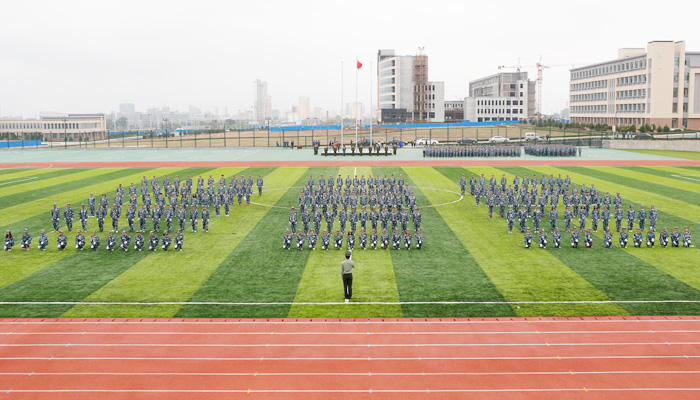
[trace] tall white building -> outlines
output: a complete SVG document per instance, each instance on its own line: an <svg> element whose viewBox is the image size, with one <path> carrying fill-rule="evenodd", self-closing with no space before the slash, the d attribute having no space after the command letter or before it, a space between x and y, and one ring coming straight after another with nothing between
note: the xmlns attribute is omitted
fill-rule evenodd
<svg viewBox="0 0 700 400"><path fill-rule="evenodd" d="M473 122L506 121L517 121L535 117L535 98L536 86L534 81L529 81L527 72L515 72L513 73L500 73L475 80L469 83L469 97L465 98L464 111L464 119Z"/></svg>
<svg viewBox="0 0 700 400"><path fill-rule="evenodd" d="M397 56L394 50L378 50L377 77L378 84L377 95L378 113L377 118L382 122L444 122L444 82L431 82L428 78L428 56L421 54L414 56Z"/></svg>
<svg viewBox="0 0 700 400"><path fill-rule="evenodd" d="M300 120L305 120L311 118L310 102L309 98L304 96L300 96L298 102L298 106L297 110L299 117Z"/></svg>
<svg viewBox="0 0 700 400"><path fill-rule="evenodd" d="M256 90L256 98L254 106L254 119L260 123L264 122L266 119L271 118L271 97L268 93L268 86L266 81L262 81L258 78L255 82Z"/></svg>
<svg viewBox="0 0 700 400"><path fill-rule="evenodd" d="M700 129L700 52L686 52L684 41L652 41L647 44L647 48L630 48L620 49L616 59L570 70L570 121L576 123L598 123L617 126L641 125L645 124L675 128Z"/></svg>

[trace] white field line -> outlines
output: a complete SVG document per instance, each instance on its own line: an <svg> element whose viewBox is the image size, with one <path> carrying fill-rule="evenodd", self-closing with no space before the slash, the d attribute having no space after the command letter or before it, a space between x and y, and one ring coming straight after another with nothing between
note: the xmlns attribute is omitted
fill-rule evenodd
<svg viewBox="0 0 700 400"><path fill-rule="evenodd" d="M0 305L115 305L156 306L165 305L212 305L235 306L269 306L292 305L324 306L339 305L347 306L356 305L531 305L554 304L664 304L668 303L675 304L698 304L700 300L586 300L576 301L456 301L430 301L364 302L352 302L348 303L342 302L185 302L131 302L117 301L113 302L67 301L0 301Z"/></svg>
<svg viewBox="0 0 700 400"><path fill-rule="evenodd" d="M696 181L700 182L700 175L686 175L672 174L671 176L689 180Z"/></svg>
<svg viewBox="0 0 700 400"><path fill-rule="evenodd" d="M0 185L4 185L21 182L31 180L39 178L36 176L32 177L31 177L20 179L13 181L0 183Z"/></svg>
<svg viewBox="0 0 700 400"><path fill-rule="evenodd" d="M301 332L293 332L275 331L274 335L328 335L332 336L339 335L345 336L350 335L358 336L379 335L400 335L410 336L431 335L447 336L456 335L462 336L500 335L522 335L545 334L559 335L580 334L584 332L588 334L611 334L615 335L628 334L641 334L700 333L700 330L614 330L592 331L585 331L434 331L417 331L369 332L356 332L352 331L342 332L321 332L317 331ZM51 332L44 331L36 332L26 332L16 331L6 332L0 331L0 335L58 335L62 336L73 335L81 336L88 335L133 335L137 336L168 335L224 335L231 336L270 335L272 331L244 332L208 332L192 331L188 332L176 331L149 331L141 332L135 331L121 332L99 331L73 331Z"/></svg>

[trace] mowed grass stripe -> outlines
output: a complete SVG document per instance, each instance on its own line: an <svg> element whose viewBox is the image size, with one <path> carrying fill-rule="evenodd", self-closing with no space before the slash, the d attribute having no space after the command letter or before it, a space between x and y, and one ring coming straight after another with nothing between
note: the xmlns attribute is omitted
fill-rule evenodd
<svg viewBox="0 0 700 400"><path fill-rule="evenodd" d="M249 212L251 207L234 205L231 210L230 217L226 219L224 211L218 219L212 207L209 233L201 231L201 222L197 233L184 232L185 238L185 251L173 251L143 251L150 255L89 296L86 301L104 302L115 301L135 302L186 301L206 280L228 254L237 246L247 233L244 228L255 222L255 216ZM67 317L100 316L125 317L169 317L174 315L180 307L176 305L151 306L125 305L104 306L88 305L76 305L62 316ZM205 179L211 174L218 180L221 174L236 175L244 169L222 168L207 172ZM264 176L271 172L274 168L245 169L246 174L254 174L256 179L259 173Z"/></svg>
<svg viewBox="0 0 700 400"><path fill-rule="evenodd" d="M22 191L9 195L0 198L0 210L10 207L27 203L37 199L41 199L53 194L58 195L72 189L81 187L93 184L97 181L103 181L118 178L130 174L130 171L121 169L93 169L79 173L75 173L36 183L36 187L29 184ZM74 207L79 208L81 204L70 204ZM95 193L98 200L101 194ZM65 204L57 204L61 207L65 207ZM85 197L89 196L89 191ZM48 205L52 206L53 202Z"/></svg>
<svg viewBox="0 0 700 400"><path fill-rule="evenodd" d="M688 186L688 190L699 191L698 187L700 186L700 172L689 171L682 168L668 167L630 167L626 169L634 171L665 178L667 178L674 181L673 186L676 182L680 182L684 184L691 184L695 186Z"/></svg>
<svg viewBox="0 0 700 400"><path fill-rule="evenodd" d="M4 169L0 169L0 180L8 180L8 178L4 175L8 175L14 173L13 177L14 176L33 176L31 172L32 171L39 171L39 169L29 169L25 168L19 169L6 168Z"/></svg>
<svg viewBox="0 0 700 400"><path fill-rule="evenodd" d="M401 301L506 301L469 251L468 246L458 238L458 232L469 228L458 215L467 198L456 204L436 207L423 207L430 204L446 203L459 199L458 195L439 191L418 188L409 171L403 169L403 174L415 195L423 217L421 228L425 237L424 250L407 252L401 251L392 253ZM458 316L462 317L483 316L512 316L516 315L509 304L490 304L488 305L402 305L404 317ZM448 216L456 219L457 223L450 225L444 220ZM431 176L437 174L431 167L423 170ZM453 175L457 168L445 168L447 175ZM425 193L431 193L430 201ZM428 187L440 187L432 184Z"/></svg>
<svg viewBox="0 0 700 400"><path fill-rule="evenodd" d="M0 176L0 196L11 194L10 189L15 190L16 186L28 185L35 184L42 181L56 177L81 171L80 169L35 169L13 174L7 173ZM3 170L7 172L11 172L14 170Z"/></svg>
<svg viewBox="0 0 700 400"><path fill-rule="evenodd" d="M47 225L46 220L50 218L45 214L41 214L24 221L33 236L32 250L29 252L22 251L14 254L14 257L0 258L0 267L5 273L0 276L0 288L4 287L37 271L71 254L71 246L80 223L74 224L75 232L71 234L65 232L68 237L69 243L69 249L61 252L55 251L55 245L57 234L49 231L53 227L46 227L49 238L49 245L46 251L40 253L36 247L39 234L39 227L44 227ZM108 232L111 228L111 221L108 217L105 222L106 231L100 234L103 246ZM95 218L90 218L88 224L88 231L97 230L97 224ZM120 229L126 226L125 215L124 211L120 220ZM149 220L147 226L152 228L152 221ZM199 171L204 169L193 169L190 171ZM24 232L17 228L16 232ZM17 263L18 258L23 261Z"/></svg>
<svg viewBox="0 0 700 400"><path fill-rule="evenodd" d="M352 260L357 264L353 274L353 301L360 302L378 301L399 302L399 295L390 252L382 250L361 250L357 241ZM330 249L326 251L321 250L319 242L315 251L310 252L294 301L299 302L344 302L342 279L340 273L340 262L344 260L344 254L347 248L347 242L345 242L343 250ZM293 318L317 317L352 318L367 317L402 317L400 305L362 305L322 306L292 305L288 317ZM345 178L348 174L354 178L355 167L340 168L339 173ZM364 174L366 179L373 171L369 168L357 167L358 178ZM337 218L333 229L339 229ZM344 233L346 240L349 223ZM358 234L361 228L358 221Z"/></svg>
<svg viewBox="0 0 700 400"><path fill-rule="evenodd" d="M262 198L256 198L260 203L281 206L285 208L270 208L262 206L251 206L249 210L242 210L257 216L257 220L251 222L242 228L249 232L245 237L192 296L188 301L239 302L288 302L293 300L309 253L308 251L282 251L282 236L288 225L288 216L290 208L297 205L298 189L288 190L272 190L265 192ZM285 317L289 311L289 306L258 306L194 305L183 305L177 313L175 317ZM335 169L303 168L279 168L264 181L267 189L286 188L304 185L310 173L317 177L323 171L331 171Z"/></svg>
<svg viewBox="0 0 700 400"><path fill-rule="evenodd" d="M695 204L700 203L700 186L689 180L679 181L677 179L648 174L643 172L635 171L625 168L599 167L588 167L589 170L604 174L605 177L622 181L631 186L638 187L642 185L656 193L669 197L677 199L683 199L683 201Z"/></svg>
<svg viewBox="0 0 700 400"><path fill-rule="evenodd" d="M553 256L529 251L523 247L522 235L502 233L502 220L497 216L490 220L483 204L477 208L471 195L467 202L461 202L448 214L448 208L439 207L438 211L458 235L490 279L508 301L534 301L609 300L609 298ZM566 304L529 304L516 307L515 312L519 315L610 315L626 314L625 310L616 305ZM424 174L420 181L416 180L411 168L411 176L418 185L425 186L431 183L440 187L459 191L458 179L462 176L459 172L449 178L442 174ZM463 170L467 177L473 172L477 177L483 172L486 177L501 172L494 168L481 168L472 170ZM467 229L459 229L460 223ZM504 245L510 251L503 251Z"/></svg>
<svg viewBox="0 0 700 400"><path fill-rule="evenodd" d="M569 235L562 231L562 248L556 250L550 245L547 251L559 259L570 268L612 299L621 301L674 300L700 299L700 292L686 283L655 267L655 265L637 257L640 252L649 253L646 249L622 249L617 246L617 239L614 247L607 249L602 246L602 222L600 222L593 249L586 249L581 240L579 248L571 248ZM696 314L700 311L700 304L648 303L621 303L620 305L632 314L637 315ZM511 183L514 174L529 175L536 171L523 168L502 168ZM551 238L549 230L548 210L542 226ZM594 179L586 181L571 181L579 187L584 183L589 187L591 183L596 183ZM558 221L558 227L563 228L563 214ZM501 231L506 232L506 224L503 220ZM532 251L543 252L535 244ZM578 227L578 218L571 224ZM533 233L535 241L538 233ZM592 225L587 221L587 228ZM672 255L666 252L667 257ZM659 249L648 249L654 251Z"/></svg>
<svg viewBox="0 0 700 400"><path fill-rule="evenodd" d="M51 235L48 250L44 252L33 251L13 253L8 259L17 263L16 257L30 256L39 259L49 252L61 253L61 257L57 262L39 268L29 275L18 280L0 290L0 298L4 301L82 301L88 296L147 256L148 252L124 252L117 250L110 252L104 251L104 234L101 236L103 240L102 249L96 252L90 250L78 251L74 248L74 234L69 234L67 251L58 252L55 248L55 235ZM70 309L70 305L49 306L43 305L5 305L0 307L0 317L57 317ZM169 168L148 171L162 178L163 174L180 170ZM1 264L9 262L3 258ZM41 259L39 265L44 264Z"/></svg>
<svg viewBox="0 0 700 400"><path fill-rule="evenodd" d="M0 206L4 206L5 197L16 194L44 188L63 182L95 176L111 171L104 169L62 169L58 170L45 169L36 171L45 173L39 175L34 175L35 179L28 180L9 185L0 186ZM23 179L31 178L32 176L25 178L18 178Z"/></svg>

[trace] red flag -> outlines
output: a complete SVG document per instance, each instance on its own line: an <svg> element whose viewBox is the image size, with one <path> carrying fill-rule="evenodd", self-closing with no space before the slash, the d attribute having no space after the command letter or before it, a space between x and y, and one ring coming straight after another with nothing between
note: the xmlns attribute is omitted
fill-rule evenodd
<svg viewBox="0 0 700 400"><path fill-rule="evenodd" d="M357 69L360 69L362 67L362 63L358 60L357 61Z"/></svg>

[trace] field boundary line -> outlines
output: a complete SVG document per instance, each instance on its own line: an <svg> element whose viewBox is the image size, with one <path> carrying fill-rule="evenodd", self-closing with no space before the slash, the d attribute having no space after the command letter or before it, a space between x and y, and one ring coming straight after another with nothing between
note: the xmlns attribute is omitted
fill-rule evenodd
<svg viewBox="0 0 700 400"><path fill-rule="evenodd" d="M71 301L0 301L0 305L123 305L159 306L164 305L213 305L236 306L270 306L293 305L323 306L340 305L346 306L357 305L505 305L530 305L553 304L656 304L677 303L681 304L688 303L693 304L700 303L700 300L575 300L571 301L430 301L364 302L295 302L291 301L283 302L189 302L135 302L117 301L113 302Z"/></svg>
<svg viewBox="0 0 700 400"><path fill-rule="evenodd" d="M700 182L700 175L684 174L673 174L670 176L689 180L696 181Z"/></svg>
<svg viewBox="0 0 700 400"><path fill-rule="evenodd" d="M6 182L0 183L0 186L15 183L22 182L30 180L36 179L39 177L35 176L34 177L30 177L17 180L9 182Z"/></svg>

